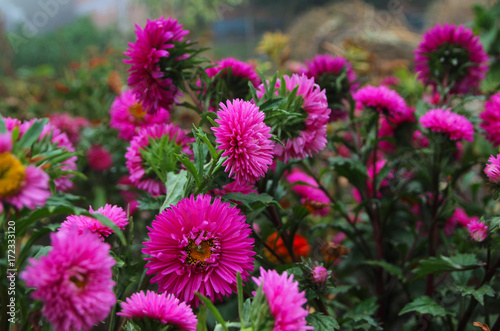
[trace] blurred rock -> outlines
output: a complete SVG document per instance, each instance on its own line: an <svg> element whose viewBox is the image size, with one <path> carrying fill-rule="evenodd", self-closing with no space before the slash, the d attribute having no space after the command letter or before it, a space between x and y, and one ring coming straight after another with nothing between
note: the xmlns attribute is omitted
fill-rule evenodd
<svg viewBox="0 0 500 331"><path fill-rule="evenodd" d="M487 6L488 4L494 2L491 0L438 0L429 6L426 15L426 29L430 28L439 23L444 23L444 22L456 24L464 24L470 22L474 19L474 14L472 8L473 4L478 4Z"/></svg>

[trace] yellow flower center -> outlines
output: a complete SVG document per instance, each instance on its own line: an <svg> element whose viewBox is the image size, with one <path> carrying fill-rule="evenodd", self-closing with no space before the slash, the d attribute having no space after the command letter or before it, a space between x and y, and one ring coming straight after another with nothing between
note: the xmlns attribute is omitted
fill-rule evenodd
<svg viewBox="0 0 500 331"><path fill-rule="evenodd" d="M76 275L72 276L71 276L69 280L75 284L75 286L79 288L80 289L84 288L87 282L86 276L81 273L77 273Z"/></svg>
<svg viewBox="0 0 500 331"><path fill-rule="evenodd" d="M186 259L186 263L194 264L200 261L202 263L211 256L212 252L210 248L214 246L213 239L203 240L198 245L191 239L189 239L189 243L184 249L188 255Z"/></svg>
<svg viewBox="0 0 500 331"><path fill-rule="evenodd" d="M146 114L146 110L141 106L141 104L136 102L131 106L129 108L129 113L137 120L143 120Z"/></svg>
<svg viewBox="0 0 500 331"><path fill-rule="evenodd" d="M13 195L19 191L25 178L25 170L20 161L16 157L9 153L0 153L0 196L7 197Z"/></svg>

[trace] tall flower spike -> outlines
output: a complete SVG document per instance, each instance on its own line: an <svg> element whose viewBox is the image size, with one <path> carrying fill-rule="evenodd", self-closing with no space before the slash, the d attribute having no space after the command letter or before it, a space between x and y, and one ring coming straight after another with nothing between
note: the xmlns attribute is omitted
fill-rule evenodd
<svg viewBox="0 0 500 331"><path fill-rule="evenodd" d="M221 157L227 157L227 159L223 164L225 171L239 183L253 183L261 177L265 175L273 160L273 148L274 144L271 140L270 128L264 122L265 114L259 111L259 108L250 102L235 99L232 102L228 100L226 105L222 103L220 105L221 110L217 112L219 119L214 120L220 125L217 127L212 127L218 144L218 149L224 151Z"/></svg>

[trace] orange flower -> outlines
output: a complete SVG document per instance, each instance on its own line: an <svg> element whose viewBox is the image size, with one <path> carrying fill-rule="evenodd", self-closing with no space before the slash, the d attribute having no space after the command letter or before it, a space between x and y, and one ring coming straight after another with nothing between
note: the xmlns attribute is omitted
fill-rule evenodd
<svg viewBox="0 0 500 331"><path fill-rule="evenodd" d="M479 322L475 322L474 321L473 326L477 326L477 327L481 328L482 331L490 331L490 329L488 325L487 324L483 324Z"/></svg>
<svg viewBox="0 0 500 331"><path fill-rule="evenodd" d="M275 232L269 236L266 241L267 246L273 249L274 253L281 258L284 262L289 263L293 262L284 243L280 236L277 240L278 232ZM310 252L310 246L305 238L297 234L296 234L294 238L293 245L293 251L296 258L308 256ZM266 249L264 250L264 254L268 260L274 263L278 263L276 256Z"/></svg>

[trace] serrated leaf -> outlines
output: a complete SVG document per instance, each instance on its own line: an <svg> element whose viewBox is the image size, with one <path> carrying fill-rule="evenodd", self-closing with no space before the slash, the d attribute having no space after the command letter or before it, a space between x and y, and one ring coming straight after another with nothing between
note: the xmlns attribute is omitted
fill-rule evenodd
<svg viewBox="0 0 500 331"><path fill-rule="evenodd" d="M458 291L462 293L462 296L471 295L483 306L484 306L484 296L486 295L494 298L495 294L495 293L494 289L490 286L485 284L478 289L472 286L457 286Z"/></svg>
<svg viewBox="0 0 500 331"><path fill-rule="evenodd" d="M406 305L399 313L399 316L409 312L416 312L423 315L428 314L433 316L444 317L447 315L451 315L451 313L446 311L443 307L434 302L430 297L426 296L422 296L416 298L411 302Z"/></svg>
<svg viewBox="0 0 500 331"><path fill-rule="evenodd" d="M259 203L263 204L264 206L268 206L272 204L278 206L280 205L270 196L266 193L257 194L255 193L244 194L239 192L233 193L228 193L223 196L223 199L232 201L236 201L240 202L248 208L251 209L254 204Z"/></svg>
<svg viewBox="0 0 500 331"><path fill-rule="evenodd" d="M315 331L316 330L330 330L339 329L340 327L337 321L333 317L324 315L320 313L312 313L307 316L306 319L309 325L313 326Z"/></svg>
<svg viewBox="0 0 500 331"><path fill-rule="evenodd" d="M172 205L174 205L184 197L184 188L187 182L187 170L182 170L177 174L170 172L167 175L166 189L167 191L165 199L160 211L164 210Z"/></svg>
<svg viewBox="0 0 500 331"><path fill-rule="evenodd" d="M446 271L464 271L474 269L481 266L478 264L462 265L454 261L453 258L442 256L438 257L431 257L427 259L422 261L418 267L414 269L416 279L421 278L429 274L437 274Z"/></svg>

